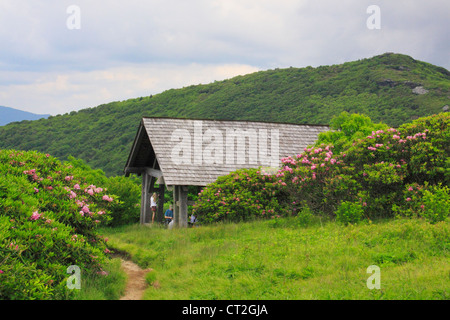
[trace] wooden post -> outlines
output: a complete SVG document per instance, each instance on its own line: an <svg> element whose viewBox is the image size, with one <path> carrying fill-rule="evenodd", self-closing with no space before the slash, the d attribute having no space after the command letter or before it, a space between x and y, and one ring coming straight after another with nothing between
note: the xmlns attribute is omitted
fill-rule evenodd
<svg viewBox="0 0 450 320"><path fill-rule="evenodd" d="M181 227L186 228L188 224L188 195L188 186L179 186L179 227Z"/></svg>
<svg viewBox="0 0 450 320"><path fill-rule="evenodd" d="M187 227L188 223L188 186L179 186L175 185L173 190L174 198L174 203L173 207L174 211L174 223L176 227Z"/></svg>
<svg viewBox="0 0 450 320"><path fill-rule="evenodd" d="M164 220L164 206L165 198L164 200L165 189L165 185L163 184L159 184L159 188L158 192L159 196L158 201L157 214L155 218L155 220L159 222L163 222Z"/></svg>
<svg viewBox="0 0 450 320"><path fill-rule="evenodd" d="M142 177L142 181L141 202L140 223L140 224L144 224L145 222L146 217L148 213L149 207L149 203L148 186L149 178L147 174L143 172Z"/></svg>
<svg viewBox="0 0 450 320"><path fill-rule="evenodd" d="M146 173L142 173L142 180L141 203L140 224L148 223L151 222L152 216L150 205L151 204L150 199L154 189L154 178Z"/></svg>
<svg viewBox="0 0 450 320"><path fill-rule="evenodd" d="M175 185L173 188L173 194L174 202L173 206L174 218L174 226L177 227L179 226L180 217L179 216L180 211L179 208L178 204L179 202L179 190L180 186Z"/></svg>

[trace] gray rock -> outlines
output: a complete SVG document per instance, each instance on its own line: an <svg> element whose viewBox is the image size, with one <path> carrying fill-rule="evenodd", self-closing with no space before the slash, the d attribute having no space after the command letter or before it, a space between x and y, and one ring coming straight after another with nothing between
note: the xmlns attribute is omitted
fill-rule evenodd
<svg viewBox="0 0 450 320"><path fill-rule="evenodd" d="M421 95L425 94L429 92L430 91L423 88L425 87L421 86L417 86L419 87L416 87L411 91L416 94Z"/></svg>

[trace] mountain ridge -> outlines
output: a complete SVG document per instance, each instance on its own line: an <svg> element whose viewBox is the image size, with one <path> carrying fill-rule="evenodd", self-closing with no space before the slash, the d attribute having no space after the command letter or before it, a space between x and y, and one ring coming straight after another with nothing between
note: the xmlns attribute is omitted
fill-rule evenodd
<svg viewBox="0 0 450 320"><path fill-rule="evenodd" d="M336 65L315 67L274 69L257 72L207 84L193 85L177 89L170 89L155 95L113 102L36 121L10 124L0 128L0 148L33 149L65 159L70 155L85 160L91 167L103 169L109 176L121 174L142 117L163 117L282 122L300 124L328 124L331 118L343 111L366 114L375 122L384 122L394 127L417 118L441 112L443 107L449 104L450 94L450 73L447 69L414 59L406 55L389 53L376 56Z"/></svg>
<svg viewBox="0 0 450 320"><path fill-rule="evenodd" d="M25 120L31 121L36 120L38 120L42 118L47 118L51 115L49 114L37 114L10 107L0 106L0 126L3 126L13 122L19 122Z"/></svg>

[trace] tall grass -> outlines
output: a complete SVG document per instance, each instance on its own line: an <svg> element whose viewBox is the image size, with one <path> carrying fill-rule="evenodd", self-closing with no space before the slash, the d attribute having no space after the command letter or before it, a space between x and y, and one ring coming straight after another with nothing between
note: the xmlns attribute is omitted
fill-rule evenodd
<svg viewBox="0 0 450 320"><path fill-rule="evenodd" d="M450 253L450 225L448 221L433 225L418 219L406 219L383 221L373 223L344 226L335 222L314 221L304 228L295 218L282 219L234 224L221 224L194 228L169 230L158 226L151 227L135 225L113 229L103 230L113 247L129 252L134 261L144 267L150 267L155 270L149 287L144 294L144 299L341 299L450 299ZM381 271L381 289L368 289L366 284L369 275L366 270L371 265L378 265Z"/></svg>
<svg viewBox="0 0 450 320"><path fill-rule="evenodd" d="M121 260L118 258L113 258L106 263L103 267L104 273L86 274L81 274L80 281L81 279L81 285L79 291L77 290L75 297L76 300L117 300L124 294L127 278L127 276L121 268Z"/></svg>

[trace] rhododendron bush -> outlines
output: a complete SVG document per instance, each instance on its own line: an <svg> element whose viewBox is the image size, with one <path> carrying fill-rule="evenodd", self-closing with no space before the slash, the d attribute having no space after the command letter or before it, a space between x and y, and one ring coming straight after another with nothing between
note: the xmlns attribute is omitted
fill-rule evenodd
<svg viewBox="0 0 450 320"><path fill-rule="evenodd" d="M256 169L234 172L226 177L222 177L204 189L194 210L204 221L237 220L250 217L266 217L295 215L306 206L317 214L323 214L333 217L337 214L345 216L349 208L358 213L352 215L356 221L363 218L391 217L398 215L425 217L434 217L433 222L446 219L450 210L447 187L450 180L450 144L449 113L436 115L419 119L395 129L377 125L371 133L364 137L353 140L348 143L344 141L346 135L328 134L326 139L320 139L317 145L306 148L303 153L281 159L282 165L276 173L268 174ZM318 144L334 136L338 137L340 152L334 152L334 144ZM437 214L430 206L434 194L440 202L440 211L445 213ZM353 139L362 133L354 134L359 129L353 126L351 133L347 135ZM371 123L364 118L362 132L367 132L367 125ZM357 122L354 115L350 118L353 125ZM416 191L413 198L407 194ZM269 207L272 214L266 214ZM352 222L347 215L346 222Z"/></svg>
<svg viewBox="0 0 450 320"><path fill-rule="evenodd" d="M100 272L102 263L107 256L106 240L97 234L97 227L109 220L110 210L117 206L117 200L103 188L90 183L76 170L69 164L63 164L53 157L39 153L8 150L0 150L0 299L56 299L70 296L71 292L66 288L66 280L71 274L67 274L67 268L75 264L85 272Z"/></svg>
<svg viewBox="0 0 450 320"><path fill-rule="evenodd" d="M283 187L278 178L261 170L253 169L241 169L228 175L219 177L216 182L210 185L199 193L198 201L194 206L193 213L199 215L202 222L209 222L226 220L231 221L245 221L254 218L255 216L270 217L279 214L280 206L279 199L283 197L284 192Z"/></svg>

